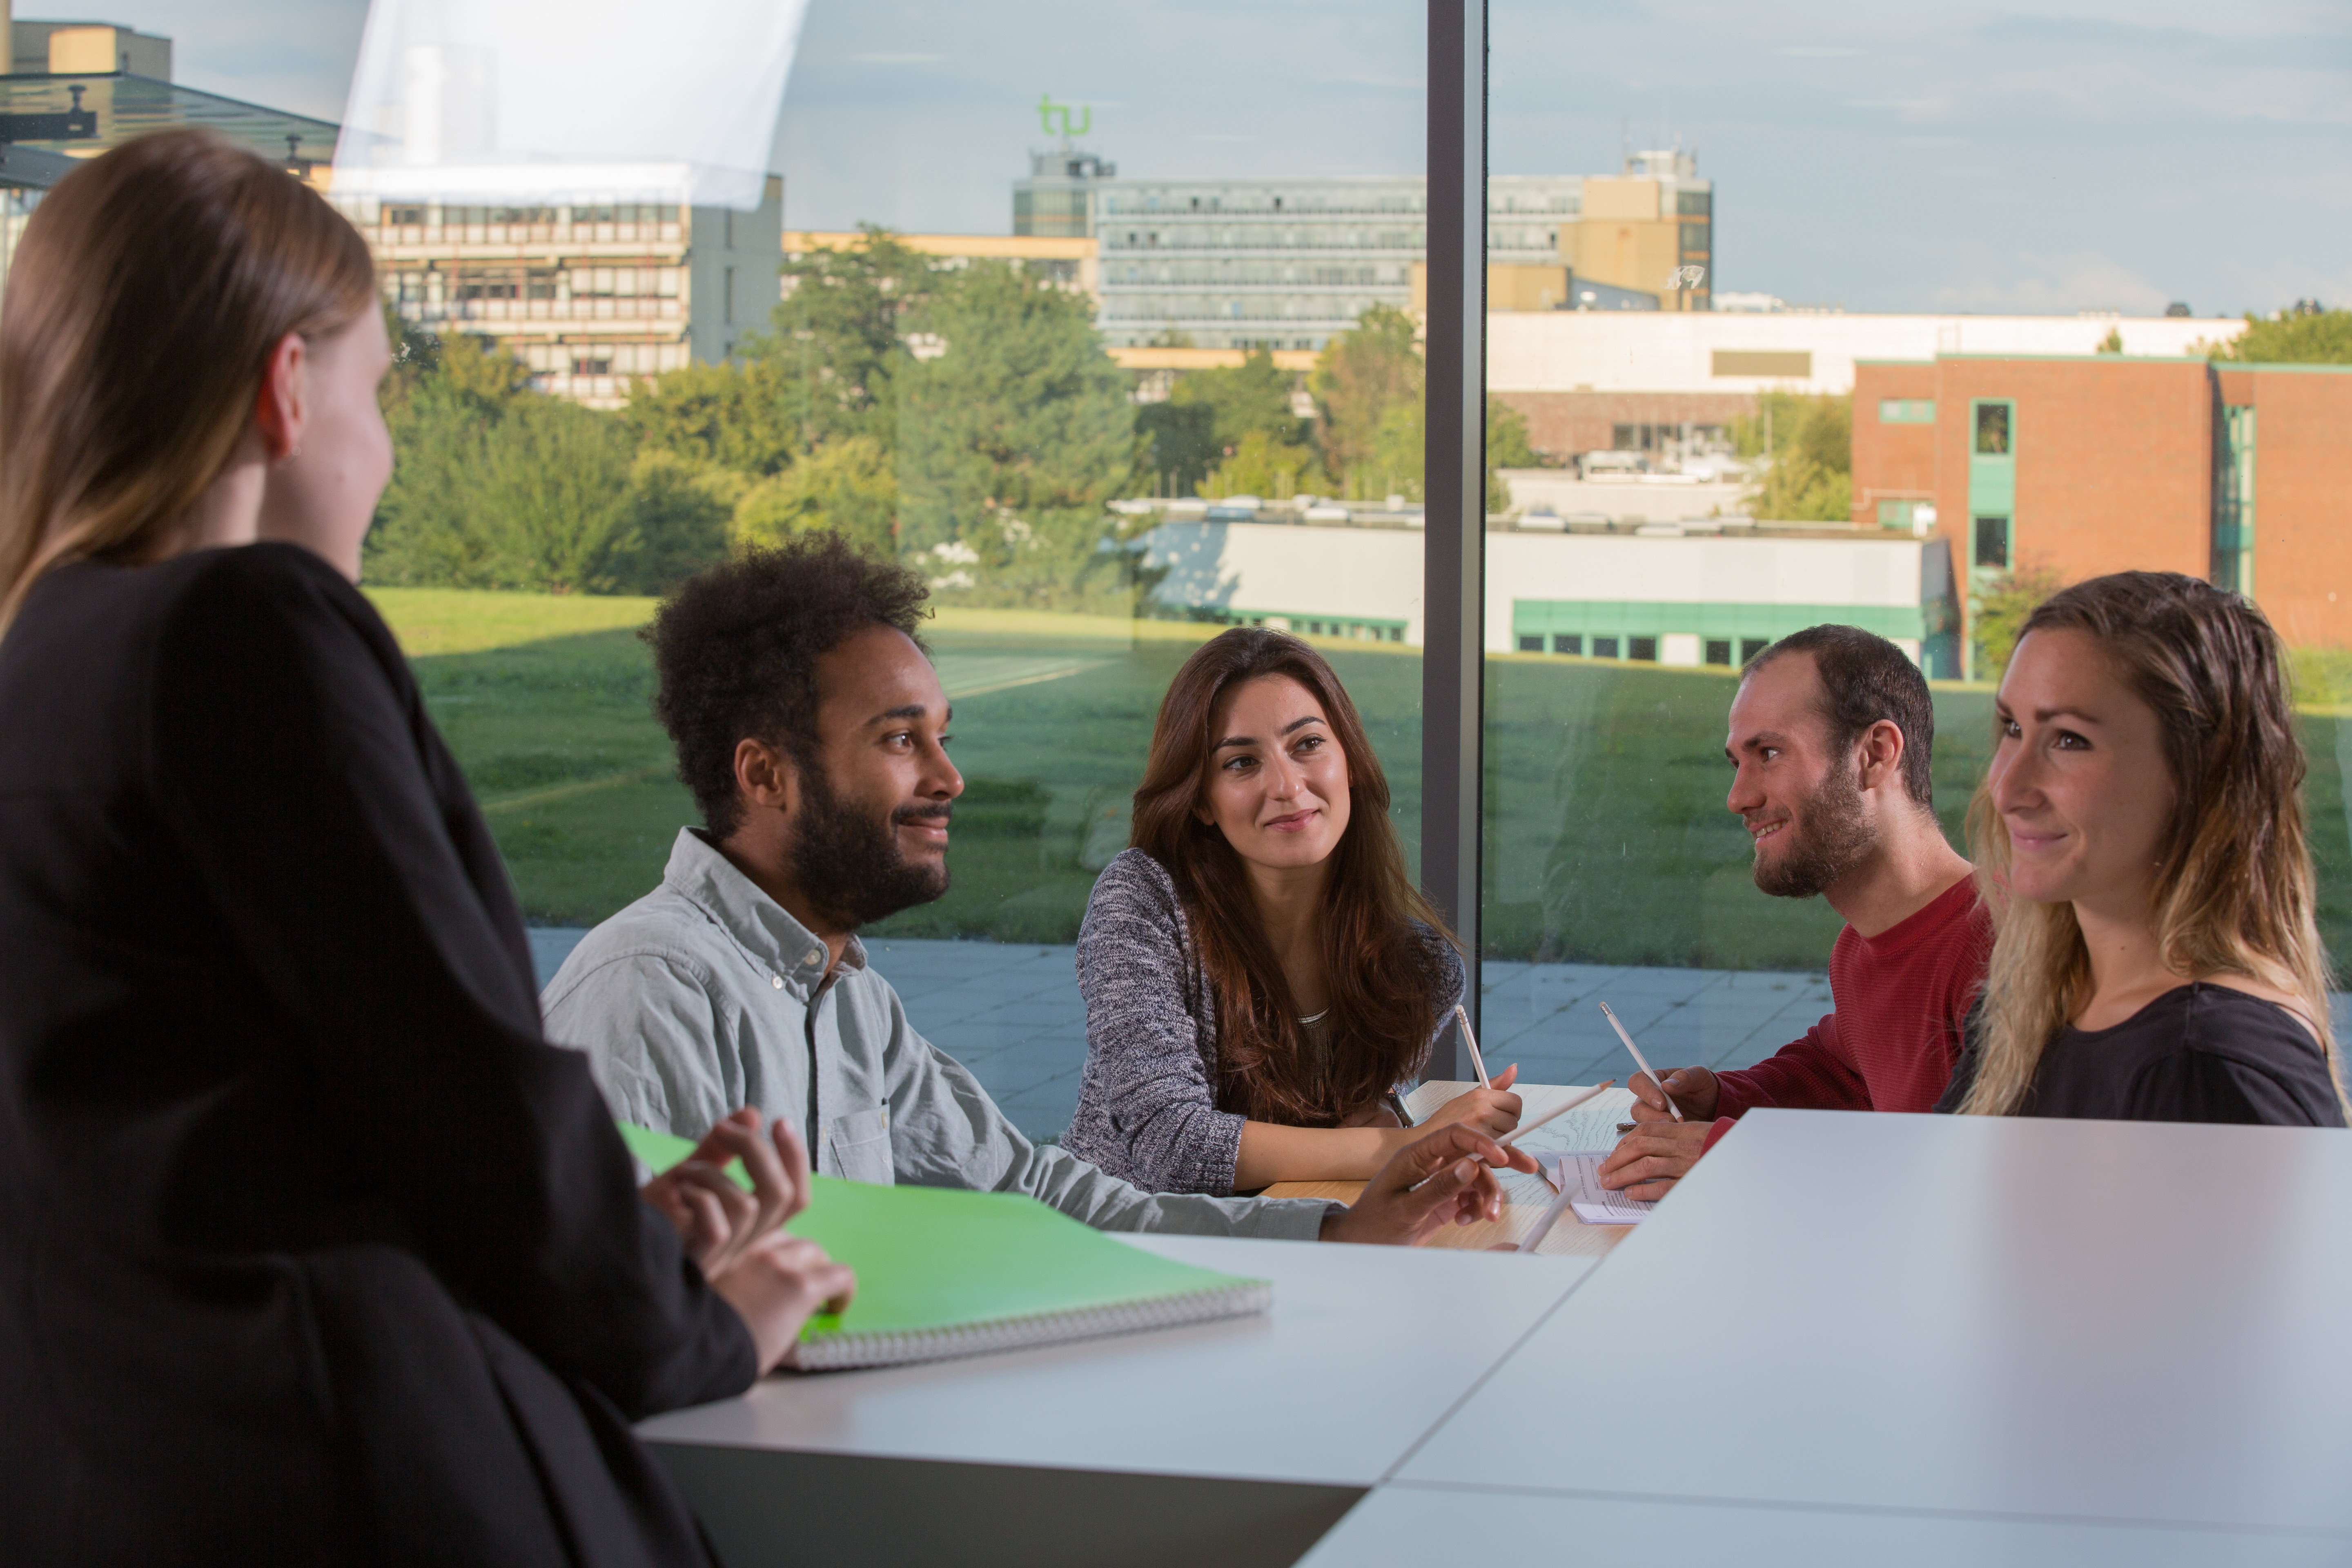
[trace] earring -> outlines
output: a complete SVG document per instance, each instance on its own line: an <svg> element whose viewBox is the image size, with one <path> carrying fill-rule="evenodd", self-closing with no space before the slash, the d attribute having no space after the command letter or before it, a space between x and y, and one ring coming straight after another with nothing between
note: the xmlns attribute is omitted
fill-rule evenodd
<svg viewBox="0 0 2352 1568"><path fill-rule="evenodd" d="M277 466L281 467L287 466L300 457L300 448L298 445L290 447L277 462Z"/></svg>

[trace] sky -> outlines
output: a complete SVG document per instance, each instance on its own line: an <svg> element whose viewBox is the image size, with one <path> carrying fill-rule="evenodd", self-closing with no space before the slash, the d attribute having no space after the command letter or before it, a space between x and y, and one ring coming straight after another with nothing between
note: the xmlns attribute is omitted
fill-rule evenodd
<svg viewBox="0 0 2352 1568"><path fill-rule="evenodd" d="M2340 0L2088 0L2010 8L1846 0L1777 5L1711 0L1491 0L1490 167L1498 174L1613 173L1623 148L1680 140L1717 185L1716 287L1857 310L2154 311L2182 300L2200 316L2273 310L2301 297L2352 304L2352 6ZM792 227L845 227L865 219L918 231L1007 233L1013 181L1040 147L1039 96L1089 108L1088 144L1129 174L1162 177L1419 173L1423 162L1424 10L1404 0L813 0L775 149ZM175 37L179 78L192 86L338 121L365 15L363 0L113 0L109 18ZM648 16L676 18L691 0L672 0Z"/></svg>

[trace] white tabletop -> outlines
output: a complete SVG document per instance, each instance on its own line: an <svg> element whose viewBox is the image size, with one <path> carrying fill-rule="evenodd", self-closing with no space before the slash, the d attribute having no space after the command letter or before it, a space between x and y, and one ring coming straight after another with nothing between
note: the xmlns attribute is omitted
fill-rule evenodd
<svg viewBox="0 0 2352 1568"><path fill-rule="evenodd" d="M1264 1316L925 1366L767 1379L741 1398L652 1419L639 1429L647 1441L887 1458L1369 1486L1389 1472L1473 1382L1584 1277L1594 1259L1169 1236L1120 1237L1181 1261L1274 1280L1274 1309Z"/></svg>
<svg viewBox="0 0 2352 1568"><path fill-rule="evenodd" d="M2336 1553L2352 1556L2352 1136L2341 1131L1758 1110L1399 1468L1397 1479L1421 1485L1680 1501L2284 1532L2333 1532Z"/></svg>
<svg viewBox="0 0 2352 1568"><path fill-rule="evenodd" d="M2044 1521L1826 1510L1398 1486L1375 1490L1354 1506L1298 1564L1298 1568L1423 1568L1467 1561L1502 1564L1737 1564L1740 1568L1821 1568L1854 1563L1887 1568L2341 1568L2347 1556L2344 1538L2230 1532Z"/></svg>

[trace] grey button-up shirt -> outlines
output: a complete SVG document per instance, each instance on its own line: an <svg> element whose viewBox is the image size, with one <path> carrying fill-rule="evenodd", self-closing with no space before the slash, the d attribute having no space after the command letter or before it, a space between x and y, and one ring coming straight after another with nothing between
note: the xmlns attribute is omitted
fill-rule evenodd
<svg viewBox="0 0 2352 1568"><path fill-rule="evenodd" d="M1024 1193L1097 1227L1314 1239L1328 1206L1319 1202L1147 1194L1058 1147L1034 1145L1010 1123L970 1073L910 1027L900 999L851 938L839 969L828 976L824 945L691 828L680 831L660 886L588 933L542 993L549 1038L584 1049L615 1117L692 1138L745 1103L801 1128L818 1171L851 1180Z"/></svg>

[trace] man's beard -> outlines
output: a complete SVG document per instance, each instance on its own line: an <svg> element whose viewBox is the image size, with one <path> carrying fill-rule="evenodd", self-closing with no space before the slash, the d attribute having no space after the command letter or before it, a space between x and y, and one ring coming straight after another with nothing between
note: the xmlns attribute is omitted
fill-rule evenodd
<svg viewBox="0 0 2352 1568"><path fill-rule="evenodd" d="M1755 885L1769 896L1806 899L1822 893L1856 867L1874 847L1874 836L1864 813L1855 776L1850 767L1833 768L1817 790L1792 814L1790 826L1781 831L1790 841L1773 860L1759 854L1754 868Z"/></svg>
<svg viewBox="0 0 2352 1568"><path fill-rule="evenodd" d="M877 816L837 797L819 767L803 768L803 799L793 839L791 860L793 880L815 902L853 929L875 922L906 909L937 900L947 891L950 879L943 858L932 864L912 864L901 854L895 832L898 823L919 820L947 822L952 806L944 801L901 806Z"/></svg>

